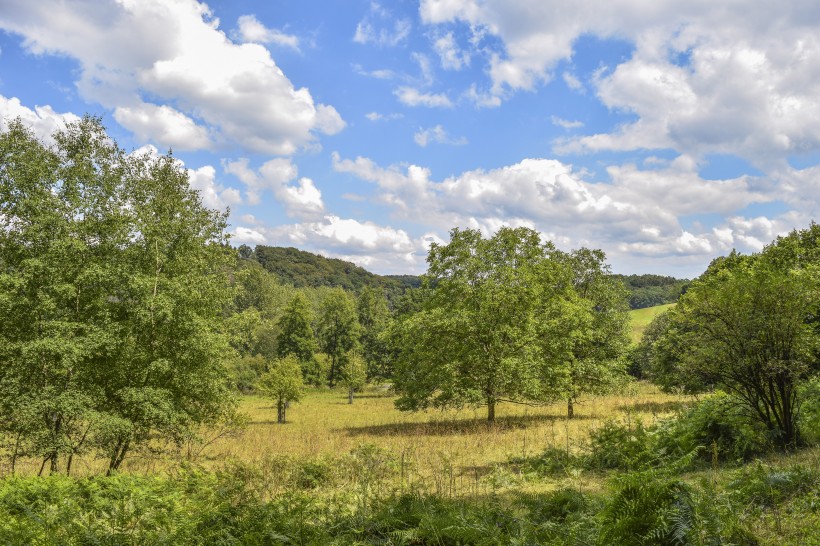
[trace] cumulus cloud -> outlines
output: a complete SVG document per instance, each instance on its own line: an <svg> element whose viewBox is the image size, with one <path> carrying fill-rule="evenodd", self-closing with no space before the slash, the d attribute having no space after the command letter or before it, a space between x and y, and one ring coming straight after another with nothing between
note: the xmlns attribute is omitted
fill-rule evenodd
<svg viewBox="0 0 820 546"><path fill-rule="evenodd" d="M191 118L167 105L158 106L153 104L141 102L130 107L117 107L114 111L114 119L121 125L132 132L139 141L157 142L177 150L195 150L209 148L212 143L206 128L199 125Z"/></svg>
<svg viewBox="0 0 820 546"><path fill-rule="evenodd" d="M430 143L436 143L450 145L466 145L468 142L465 136L454 138L447 134L446 130L440 124L431 128L425 129L421 129L414 134L414 140L420 147L426 147Z"/></svg>
<svg viewBox="0 0 820 546"><path fill-rule="evenodd" d="M752 204L771 201L773 197L760 180L745 176L726 180L704 180L697 175L697 164L685 156L656 169L642 170L630 164L609 168L610 182L589 182L569 165L550 159L526 159L512 165L490 170L471 170L436 182L428 169L415 165L380 166L368 158L343 159L334 153L333 169L375 183L380 203L388 205L397 219L434 227L442 234L454 226L476 228L488 235L504 225L533 227L564 247L590 246L603 247L617 264L645 258L647 264L662 256L671 268L703 267L703 260L734 247L746 251L758 250L755 235L743 225L741 211ZM713 214L739 219L712 227L685 227L689 216ZM785 219L765 233L774 234L787 230L790 223Z"/></svg>
<svg viewBox="0 0 820 546"><path fill-rule="evenodd" d="M53 143L52 136L54 132L65 128L67 123L75 122L81 120L78 116L70 112L64 113L55 112L51 106L35 106L33 110L23 105L17 97L8 98L0 95L0 131L7 130L9 121L19 118L25 125L31 129L37 138L46 143Z"/></svg>
<svg viewBox="0 0 820 546"><path fill-rule="evenodd" d="M282 203L288 216L303 219L311 219L320 217L324 214L325 208L320 191L311 179L304 177L292 184L298 173L298 168L287 158L277 158L267 161L256 171L250 168L248 158L242 158L234 161L225 162L224 167L226 172L235 176L246 186L247 199L249 204L258 204L264 191L269 190L278 201Z"/></svg>
<svg viewBox="0 0 820 546"><path fill-rule="evenodd" d="M395 94L401 103L410 106L424 106L434 108L452 108L454 103L444 94L440 94L424 93L414 88L405 86L397 89Z"/></svg>
<svg viewBox="0 0 820 546"><path fill-rule="evenodd" d="M435 236L426 235L419 238L412 238L406 231L376 224L372 222L340 217L335 215L326 215L316 220L273 227L238 227L234 232L233 240L238 242L259 243L286 246L294 246L330 257L342 259L372 270L388 273L422 272L430 239L440 240Z"/></svg>
<svg viewBox="0 0 820 546"><path fill-rule="evenodd" d="M79 62L77 88L83 98L113 109L128 127L151 139L162 148L180 144L181 134L167 129L170 120L182 121L184 135L191 146L233 146L255 152L284 155L315 145L318 134L335 134L346 125L333 106L315 103L308 89L295 87L276 64L264 47L255 43L234 44L219 28L219 21L212 16L207 6L194 0L103 3L87 0L72 2L10 0L0 14L0 28L23 36L26 49L31 53L65 55ZM147 95L168 106L149 105L143 100ZM160 121L145 121L148 113L159 114Z"/></svg>
<svg viewBox="0 0 820 546"><path fill-rule="evenodd" d="M268 44L273 44L290 48L299 51L299 38L276 29L265 27L262 23L258 21L254 15L244 15L239 17L237 22L239 26L238 31L241 41Z"/></svg>
<svg viewBox="0 0 820 546"><path fill-rule="evenodd" d="M556 116L552 116L551 120L554 125L561 127L565 129L574 129L579 128L584 126L583 122L576 120L566 120Z"/></svg>
<svg viewBox="0 0 820 546"><path fill-rule="evenodd" d="M232 205L242 203L240 192L236 189L231 187L226 187L216 181L216 171L213 166L208 165L197 169L188 169L189 183L191 187L199 192L202 199L203 204L208 207L223 210Z"/></svg>
<svg viewBox="0 0 820 546"><path fill-rule="evenodd" d="M718 3L701 0L690 2L659 0L648 5L630 0L583 0L560 6L538 0L422 0L419 10L422 23L435 26L438 33L459 23L498 39L498 45L484 43L489 97L499 102L518 90L528 90L552 79L560 62L572 59L574 43L582 36L626 40L634 45L632 56L589 76L599 98L608 108L634 114L637 120L609 133L591 135L558 144L563 152L672 148L684 154L726 153L744 157L766 172L784 169L789 155L820 151L820 42L816 37L816 22L820 20L820 5L802 2L757 5L752 9L742 2ZM578 75L564 71L563 80L571 89L584 89ZM489 98L474 92L476 103L493 104Z"/></svg>

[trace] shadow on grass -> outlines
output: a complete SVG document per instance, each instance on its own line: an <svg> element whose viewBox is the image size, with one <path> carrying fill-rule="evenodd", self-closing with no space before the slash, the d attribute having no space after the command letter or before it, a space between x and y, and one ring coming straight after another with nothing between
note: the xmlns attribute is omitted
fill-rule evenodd
<svg viewBox="0 0 820 546"><path fill-rule="evenodd" d="M528 428L535 425L552 422L562 422L566 419L562 416L538 415L528 415L526 416L509 416L496 418L495 423L491 424L484 419L479 418L469 419L440 420L420 423L411 422L407 423L394 423L356 427L346 427L338 430L344 431L351 436L364 436L368 435L381 436L449 436L469 434L481 434L491 430L499 431ZM593 419L593 416L575 416L573 420L584 420Z"/></svg>
<svg viewBox="0 0 820 546"><path fill-rule="evenodd" d="M632 411L656 414L663 413L673 413L687 408L691 406L691 402L672 400L674 401L656 402L641 402L621 405L618 409L622 411Z"/></svg>

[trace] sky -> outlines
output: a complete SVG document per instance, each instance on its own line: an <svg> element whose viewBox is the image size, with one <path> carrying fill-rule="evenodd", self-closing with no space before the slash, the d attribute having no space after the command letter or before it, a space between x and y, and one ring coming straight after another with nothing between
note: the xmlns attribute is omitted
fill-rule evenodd
<svg viewBox="0 0 820 546"><path fill-rule="evenodd" d="M46 143L54 131L86 114L100 116L112 137L128 152L162 154L171 149L210 208L228 209L232 244L289 246L351 261L381 275L424 273L428 245L448 241L451 228L474 228L489 236L503 225L531 227L565 251L583 246L604 249L614 272L664 274L690 278L699 275L713 258L732 251L755 252L778 236L818 220L820 193L820 3L815 1L679 0L399 0L378 2L353 0L222 0L0 0L0 129L18 116Z"/></svg>

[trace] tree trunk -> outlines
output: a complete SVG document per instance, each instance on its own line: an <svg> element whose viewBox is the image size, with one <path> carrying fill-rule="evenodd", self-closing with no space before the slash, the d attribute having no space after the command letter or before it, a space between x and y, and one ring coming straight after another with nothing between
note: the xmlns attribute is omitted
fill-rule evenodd
<svg viewBox="0 0 820 546"><path fill-rule="evenodd" d="M574 405L573 400L572 398L568 398L567 409L567 418L571 420L574 416Z"/></svg>
<svg viewBox="0 0 820 546"><path fill-rule="evenodd" d="M496 401L493 399L488 399L487 403L488 405L488 410L487 419L488 423L494 423L495 419L495 409Z"/></svg>
<svg viewBox="0 0 820 546"><path fill-rule="evenodd" d="M277 402L277 423L281 424L285 423L286 415L285 404L284 400L280 399Z"/></svg>
<svg viewBox="0 0 820 546"><path fill-rule="evenodd" d="M349 387L348 392L348 404L353 404L354 395L354 391L353 387Z"/></svg>

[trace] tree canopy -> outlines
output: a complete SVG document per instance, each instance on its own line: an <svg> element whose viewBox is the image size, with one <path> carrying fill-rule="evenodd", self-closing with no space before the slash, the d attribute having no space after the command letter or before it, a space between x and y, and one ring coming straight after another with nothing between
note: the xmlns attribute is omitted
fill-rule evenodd
<svg viewBox="0 0 820 546"><path fill-rule="evenodd" d="M425 281L433 288L419 312L396 322L392 330L394 342L399 348L393 387L401 394L395 404L401 409L412 410L434 407L487 405L489 422L494 420L498 402L542 403L566 396L574 338L578 331L575 316L579 298L572 285L572 272L565 262L549 258L555 250L550 243L543 244L537 232L524 228L501 228L492 238L484 239L478 231L453 229L448 245L432 245L427 259L429 266Z"/></svg>
<svg viewBox="0 0 820 546"><path fill-rule="evenodd" d="M22 439L14 453L40 456L53 472L64 455L68 472L73 455L92 448L109 460L109 471L117 469L129 451L157 435L181 442L199 424L217 420L232 405L223 364L229 349L219 323L230 296L226 271L233 257L224 232L226 215L203 207L198 193L189 188L187 173L171 155L126 154L109 138L98 119L88 117L54 134L54 145L43 144L17 120L0 138L0 313L15 320L0 321L0 432Z"/></svg>

